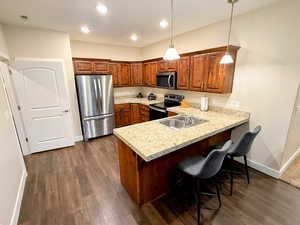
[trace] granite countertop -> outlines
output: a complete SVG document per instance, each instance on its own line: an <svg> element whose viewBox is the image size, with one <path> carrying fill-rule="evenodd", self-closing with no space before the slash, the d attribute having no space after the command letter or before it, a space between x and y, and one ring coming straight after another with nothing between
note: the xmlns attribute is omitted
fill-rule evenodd
<svg viewBox="0 0 300 225"><path fill-rule="evenodd" d="M250 113L214 107L205 113L194 107L184 108L180 107L176 107L168 108L168 111L174 112L180 114L188 114L203 119L207 120L209 121L190 128L186 128L181 130L175 130L161 124L156 120L114 129L114 134L126 144L142 158L146 161L150 161L194 143L205 139L216 134L240 125L249 121ZM139 100L135 98L125 98L115 102L129 103L136 103L147 104L147 100L143 99ZM120 104L122 103L115 103Z"/></svg>
<svg viewBox="0 0 300 225"><path fill-rule="evenodd" d="M154 104L157 103L165 101L162 99L164 98L158 98L155 100L149 100L146 98L127 97L115 97L114 102L115 104L119 104L134 103L146 105Z"/></svg>

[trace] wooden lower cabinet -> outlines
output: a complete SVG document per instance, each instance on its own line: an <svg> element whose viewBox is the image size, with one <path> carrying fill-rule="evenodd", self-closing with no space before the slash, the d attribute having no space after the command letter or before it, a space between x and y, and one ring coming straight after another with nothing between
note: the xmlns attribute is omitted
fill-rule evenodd
<svg viewBox="0 0 300 225"><path fill-rule="evenodd" d="M131 124L133 124L140 123L141 121L140 108L139 104L131 104Z"/></svg>
<svg viewBox="0 0 300 225"><path fill-rule="evenodd" d="M131 115L130 104L118 104L116 105L115 106L115 121L116 127L121 127L126 126L131 124Z"/></svg>
<svg viewBox="0 0 300 225"><path fill-rule="evenodd" d="M114 108L115 108L115 124L116 128L117 128L134 124L149 121L149 107L145 105L139 104L116 104Z"/></svg>
<svg viewBox="0 0 300 225"><path fill-rule="evenodd" d="M149 121L149 107L145 105L139 104L140 120L140 122L144 122Z"/></svg>
<svg viewBox="0 0 300 225"><path fill-rule="evenodd" d="M128 193L134 202L140 205L149 202L170 191L171 187L171 181L174 174L174 170L179 162L185 158L200 155L206 156L213 148L213 146L224 142L230 139L231 131L228 130L183 148L148 162L145 161L138 155L127 145L118 138L118 144L119 162L121 183Z"/></svg>

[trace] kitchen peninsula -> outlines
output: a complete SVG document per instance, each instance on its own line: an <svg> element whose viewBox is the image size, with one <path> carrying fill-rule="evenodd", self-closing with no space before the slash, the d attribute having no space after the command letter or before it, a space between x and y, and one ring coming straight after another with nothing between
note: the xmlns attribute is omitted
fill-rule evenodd
<svg viewBox="0 0 300 225"><path fill-rule="evenodd" d="M120 172L121 183L134 201L138 204L143 204L152 200L166 193L170 187L170 177L177 163L186 157L192 156L198 154L207 155L214 145L218 144L230 139L232 129L249 121L250 114L245 112L219 108L214 108L207 112L202 112L197 108L191 107L187 108L177 107L167 109L171 112L178 114L186 114L191 115L197 118L208 121L192 127L179 130L175 130L161 124L156 120L137 124L120 128L114 129L114 134L118 140L118 145Z"/></svg>

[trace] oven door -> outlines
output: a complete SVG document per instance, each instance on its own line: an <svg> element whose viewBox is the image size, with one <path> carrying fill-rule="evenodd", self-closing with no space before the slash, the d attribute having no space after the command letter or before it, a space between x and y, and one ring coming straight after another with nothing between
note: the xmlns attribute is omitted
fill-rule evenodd
<svg viewBox="0 0 300 225"><path fill-rule="evenodd" d="M173 73L161 73L157 74L156 79L156 86L159 88L176 89L176 73L172 72Z"/></svg>
<svg viewBox="0 0 300 225"><path fill-rule="evenodd" d="M151 120L155 120L167 117L167 110L161 109L156 107L150 106L148 107L150 108L149 115L149 119Z"/></svg>

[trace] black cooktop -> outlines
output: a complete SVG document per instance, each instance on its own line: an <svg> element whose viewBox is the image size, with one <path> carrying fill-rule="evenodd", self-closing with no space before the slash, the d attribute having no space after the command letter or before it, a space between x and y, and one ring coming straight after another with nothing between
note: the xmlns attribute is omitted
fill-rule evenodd
<svg viewBox="0 0 300 225"><path fill-rule="evenodd" d="M180 104L180 102L168 101L163 102L154 104L152 104L150 105L158 108L165 109L169 107L179 106Z"/></svg>

